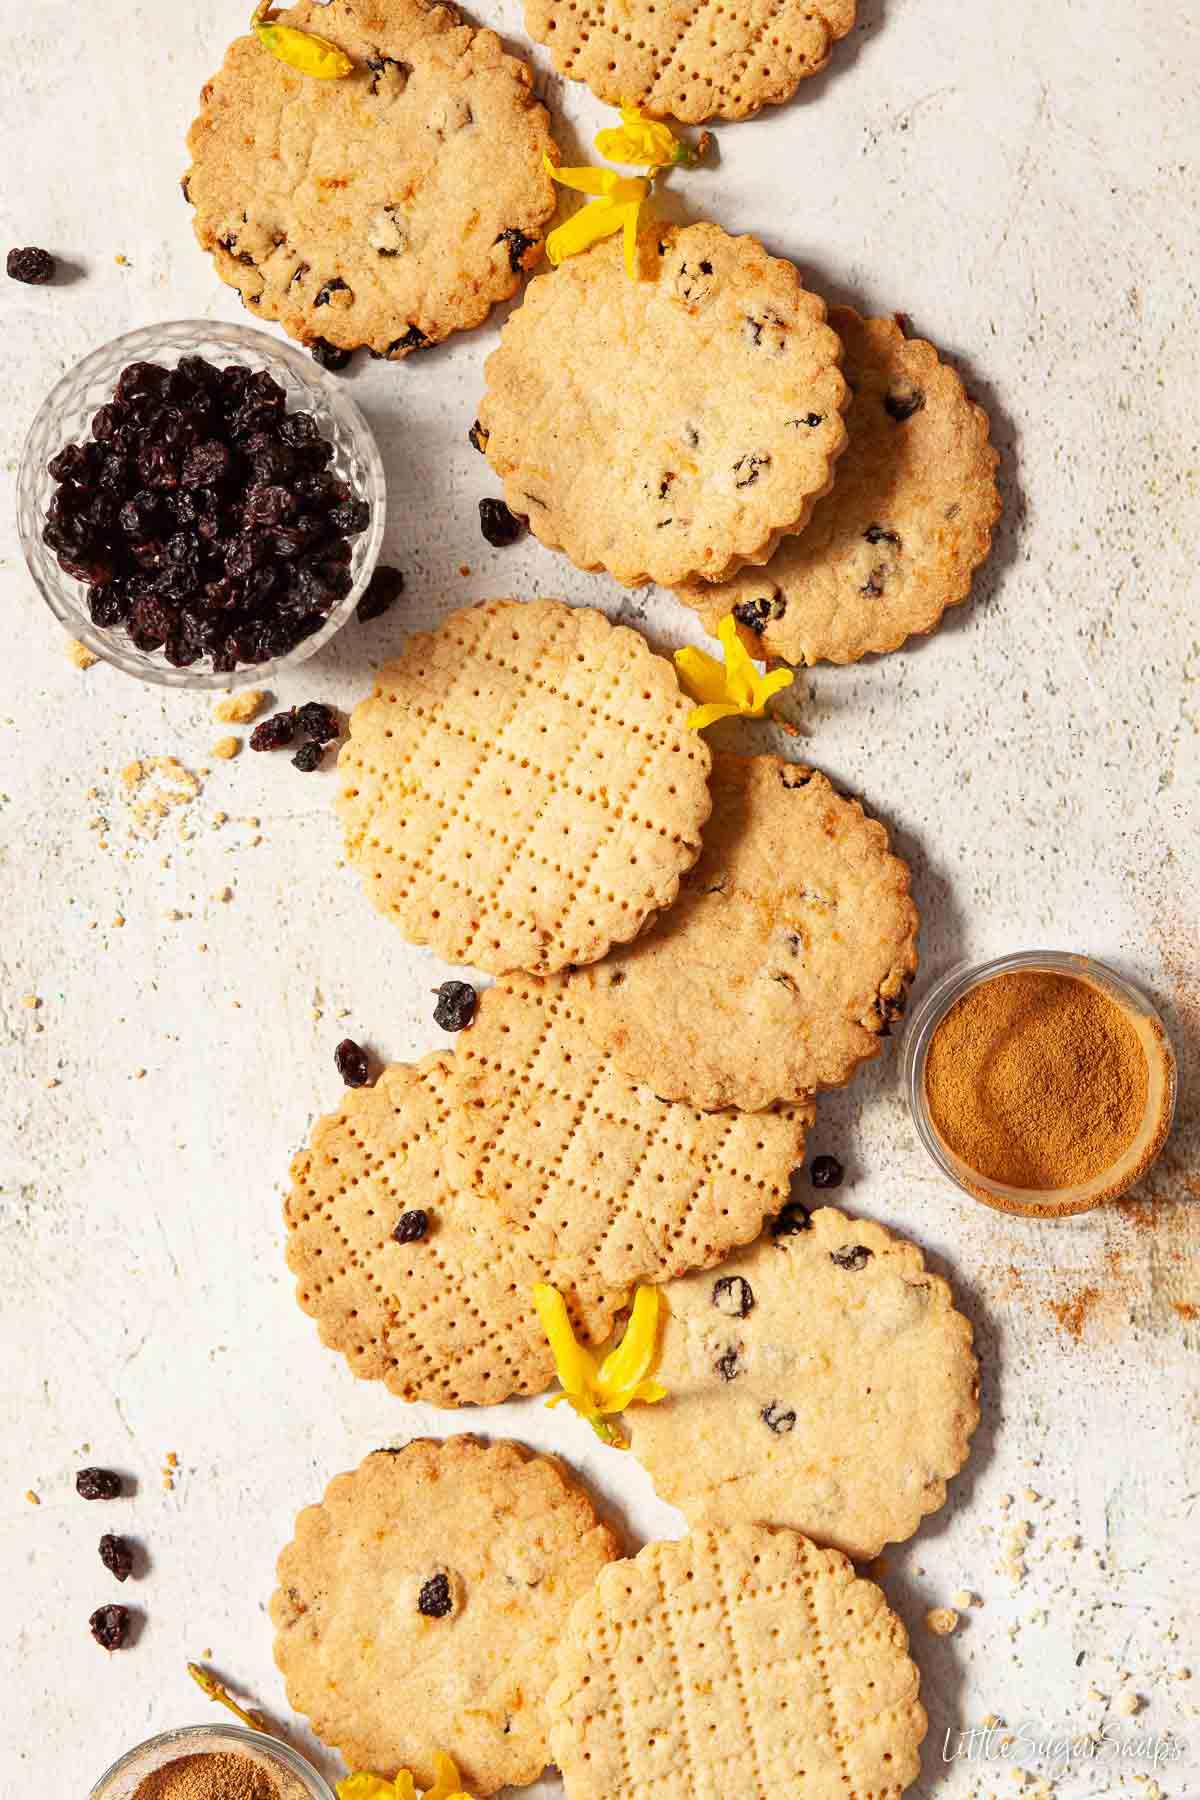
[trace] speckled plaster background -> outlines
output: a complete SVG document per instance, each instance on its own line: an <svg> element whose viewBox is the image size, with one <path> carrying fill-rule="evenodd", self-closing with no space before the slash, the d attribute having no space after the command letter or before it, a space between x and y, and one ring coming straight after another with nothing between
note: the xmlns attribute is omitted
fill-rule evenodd
<svg viewBox="0 0 1200 1800"><path fill-rule="evenodd" d="M931 1718L921 1795L1015 1794L1018 1753L946 1762L946 1736L992 1716L1047 1733L1119 1728L1124 1743L1173 1731L1184 1748L1173 1761L1097 1759L1057 1783L1066 1796L1200 1794L1200 1401L1200 967L1197 265L1197 21L1185 2L862 0L860 26L793 105L719 132L715 166L671 181L666 207L760 234L834 301L901 311L954 358L991 414L1004 461L1005 525L974 597L935 639L884 660L802 676L783 709L803 735L784 744L863 796L911 860L924 919L922 982L957 960L1039 945L1087 949L1117 963L1159 999L1184 1060L1181 1122L1161 1164L1132 1202L1058 1225L1008 1219L960 1198L933 1173L905 1114L896 1046L842 1095L822 1097L813 1146L847 1162L843 1204L908 1231L951 1279L979 1334L986 1419L947 1509L886 1558L882 1581L911 1628ZM638 1467L536 1402L458 1418L406 1406L353 1379L293 1303L281 1252L280 1184L311 1119L339 1097L331 1050L347 1032L396 1059L434 1046L430 990L445 972L369 910L340 860L329 773L303 778L284 757L215 762L209 701L147 689L102 666L77 673L21 566L9 502L24 430L48 385L100 340L158 318L241 315L195 250L178 185L192 103L246 9L214 0L168 9L108 0L5 0L0 9L0 244L41 242L67 260L70 278L43 292L2 281L0 780L0 1431L6 1601L0 1643L0 1761L11 1792L82 1796L110 1759L138 1737L206 1713L183 1664L201 1651L304 1744L273 1668L265 1603L294 1512L374 1445L471 1425L556 1446L579 1467L633 1542L681 1529ZM276 692L351 704L405 632L476 596L559 594L639 625L664 650L700 633L670 598L582 575L532 542L498 553L480 542L475 501L496 487L466 439L494 326L394 368L362 361L348 381L379 434L391 482L388 552L409 577L406 606L339 641ZM145 754L209 768L201 797L152 842L131 838L118 771ZM117 1593L95 1556L101 1529L126 1530L146 1546L147 1572L120 1595L142 1614L135 1647L109 1659L88 1638L87 1614ZM588 94L547 78L539 75L572 161L601 119ZM136 1497L90 1510L72 1494L73 1471L92 1459L136 1478ZM979 1598L954 1637L931 1637L923 1613L965 1587ZM1013 1521L1031 1524L1024 1582L1001 1570ZM487 15L519 42L516 0ZM159 1477L168 1451L180 1462L171 1492Z"/></svg>

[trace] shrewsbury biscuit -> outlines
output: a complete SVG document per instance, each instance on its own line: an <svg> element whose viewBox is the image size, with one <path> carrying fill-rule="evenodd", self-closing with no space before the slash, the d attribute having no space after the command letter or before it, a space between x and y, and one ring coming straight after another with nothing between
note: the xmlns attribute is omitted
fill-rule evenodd
<svg viewBox="0 0 1200 1800"><path fill-rule="evenodd" d="M793 1527L863 1563L888 1543L905 1540L946 1500L946 1481L962 1467L978 1419L978 1371L969 1322L954 1309L948 1284L926 1270L920 1250L876 1225L824 1207L810 1216L793 1203L755 1245L716 1271L672 1282L664 1291L666 1317L658 1375L668 1398L656 1406L632 1408L628 1416L635 1453L647 1468L661 1496L681 1508L690 1524L732 1524L745 1519Z"/></svg>
<svg viewBox="0 0 1200 1800"><path fill-rule="evenodd" d="M593 1343L607 1336L614 1310L637 1282L656 1282L689 1268L709 1266L750 1238L786 1203L791 1172L801 1161L812 1110L808 1104L755 1114L710 1114L664 1100L649 1086L638 1086L587 1041L576 999L563 976L541 982L513 975L481 995L476 1022L459 1044L450 1081L447 1176L458 1186L472 1190L565 1298Z"/></svg>
<svg viewBox="0 0 1200 1800"><path fill-rule="evenodd" d="M446 1082L452 1058L437 1052L414 1067L397 1065L385 1069L373 1086L347 1091L339 1111L317 1121L308 1147L294 1160L285 1214L288 1227L287 1258L301 1307L316 1321L323 1343L343 1354L356 1376L383 1381L399 1397L447 1407L500 1402L512 1394L541 1392L553 1378L553 1362L532 1305L531 1288L542 1276L509 1231L496 1229L478 1195L457 1191L445 1177Z"/></svg>
<svg viewBox="0 0 1200 1800"><path fill-rule="evenodd" d="M597 96L613 105L636 104L652 117L672 116L693 124L710 118L741 119L790 98L801 82L827 66L835 41L849 33L855 18L855 0L695 0L595 0L584 6L576 0L526 0L525 18L528 34L548 47L559 74L586 82Z"/></svg>
<svg viewBox="0 0 1200 1800"><path fill-rule="evenodd" d="M613 1535L598 1522L590 1502L557 1462L512 1443L457 1437L441 1443L420 1439L397 1451L377 1451L330 1483L322 1502L299 1513L293 1540L280 1554L271 1616L276 1629L275 1652L292 1706L308 1717L318 1738L339 1750L350 1767L392 1777L407 1767L421 1790L434 1785L434 1754L450 1747L465 1787L481 1800L503 1787L533 1782L549 1760L544 1696L552 1674L554 1649L572 1605L618 1553Z"/></svg>
<svg viewBox="0 0 1200 1800"><path fill-rule="evenodd" d="M340 810L349 853L375 906L392 919L410 942L430 944L445 960L499 973L518 968L544 972L593 961L674 900L681 874L695 861L708 808L709 750L685 724L689 711L670 664L652 653L641 636L594 611L551 601L498 601L450 614L433 634L410 637L401 658L380 670L374 694L355 709L340 757Z"/></svg>
<svg viewBox="0 0 1200 1800"><path fill-rule="evenodd" d="M749 237L733 238L713 224L656 227L640 239L641 279L629 279L618 239L600 244L531 283L486 365L487 391L479 412L487 457L504 482L506 502L550 548L560 548L584 570L606 569L625 585L725 579L745 562L766 562L783 533L802 528L815 501L831 486L833 464L845 442L840 340L825 322L825 304L803 288L796 270Z"/></svg>
<svg viewBox="0 0 1200 1800"><path fill-rule="evenodd" d="M896 1800L919 1773L919 1749L927 1724L904 1628L876 1585L859 1577L840 1553L818 1548L798 1533L745 1525L727 1530L699 1529L680 1541L649 1544L633 1561L611 1565L576 1605L558 1653L557 1676L548 1696L552 1747L569 1800L632 1800L652 1796L683 1800L793 1800Z"/></svg>
<svg viewBox="0 0 1200 1800"><path fill-rule="evenodd" d="M918 916L909 894L909 870L889 849L886 831L814 770L767 756L746 759L724 754L714 758L712 811L700 859L685 880L677 904L639 938L573 979L573 999L590 1038L634 1080L652 1082L657 1093L702 1107L755 1109L847 1082L860 1062L875 1056L892 1020L902 1013L917 961Z"/></svg>
<svg viewBox="0 0 1200 1800"><path fill-rule="evenodd" d="M854 662L869 652L893 651L912 635L936 630L946 609L967 597L975 569L986 558L1001 505L995 479L998 457L989 440L988 417L967 398L958 375L922 340L905 338L893 319L862 319L850 309L836 308L829 315L845 346L844 372L855 396L846 417L849 439L832 492L818 502L802 535L785 539L764 568L744 569L722 585L690 584L679 591L711 630L731 610L753 655L795 663Z"/></svg>
<svg viewBox="0 0 1200 1800"><path fill-rule="evenodd" d="M341 79L318 80L277 61L252 35L235 40L218 75L206 87L188 141L192 159L183 190L195 209L195 234L221 276L260 318L278 320L294 338L396 358L482 321L495 303L510 296L542 252L543 229L556 204L542 156L554 153L547 112L533 97L529 66L505 52L496 33L463 24L454 10L425 0L302 0L278 15L279 22L329 39L351 56L354 71Z"/></svg>

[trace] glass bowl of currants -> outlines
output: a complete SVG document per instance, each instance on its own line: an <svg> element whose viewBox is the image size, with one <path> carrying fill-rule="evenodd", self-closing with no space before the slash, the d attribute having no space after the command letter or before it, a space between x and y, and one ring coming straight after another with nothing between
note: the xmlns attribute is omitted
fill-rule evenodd
<svg viewBox="0 0 1200 1800"><path fill-rule="evenodd" d="M261 679L312 656L338 631L362 599L378 559L386 518L386 478L371 427L337 381L301 350L247 327L193 319L140 328L95 350L57 383L41 406L26 439L17 484L18 527L32 579L62 627L97 656L144 681L177 688L226 689Z"/></svg>

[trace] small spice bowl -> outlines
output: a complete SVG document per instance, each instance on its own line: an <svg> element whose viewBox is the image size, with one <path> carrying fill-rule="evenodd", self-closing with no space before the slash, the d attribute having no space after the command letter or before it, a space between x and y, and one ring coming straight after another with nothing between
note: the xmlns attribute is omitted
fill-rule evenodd
<svg viewBox="0 0 1200 1800"><path fill-rule="evenodd" d="M167 1731L125 1753L101 1778L91 1791L90 1800L132 1800L142 1782L179 1758L194 1756L239 1753L264 1766L277 1780L282 1800L335 1800L334 1792L316 1769L288 1745L271 1736L237 1726L221 1724L185 1727Z"/></svg>
<svg viewBox="0 0 1200 1800"><path fill-rule="evenodd" d="M1020 953L953 969L933 986L911 1017L905 1036L903 1078L912 1117L921 1141L942 1172L963 1191L1001 1210L1029 1217L1055 1217L1077 1214L1119 1197L1147 1172L1163 1147L1173 1122L1177 1082L1175 1057L1162 1020L1148 999L1112 969L1082 954L1045 951ZM1009 1186L982 1173L963 1160L942 1137L932 1115L926 1081L927 1060L935 1034L959 1001L981 985L1016 972L1072 977L1089 984L1119 1008L1145 1055L1148 1075L1146 1099L1141 1120L1116 1160L1075 1185L1043 1188Z"/></svg>
<svg viewBox="0 0 1200 1800"><path fill-rule="evenodd" d="M374 435L356 404L339 387L337 377L321 370L307 353L246 326L191 319L139 328L100 346L60 380L42 403L26 438L17 481L17 516L20 541L27 567L44 600L66 631L102 659L146 682L181 689L230 689L261 681L312 656L334 636L355 610L378 561L386 519L386 479ZM228 674L199 666L173 667L161 650L139 651L123 628L100 630L89 617L86 585L65 573L41 536L45 513L56 486L46 465L66 443L86 441L95 412L110 400L120 373L131 363L147 361L174 368L182 357L196 355L219 367L235 364L267 373L285 390L287 410L309 412L335 451L330 468L370 509L370 524L353 541L350 569L354 584L315 632L300 641L287 655L257 664L242 664Z"/></svg>

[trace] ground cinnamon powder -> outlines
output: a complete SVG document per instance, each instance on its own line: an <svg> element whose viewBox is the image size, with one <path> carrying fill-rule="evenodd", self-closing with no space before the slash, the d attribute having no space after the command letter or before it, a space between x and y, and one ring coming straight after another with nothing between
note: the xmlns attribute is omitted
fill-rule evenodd
<svg viewBox="0 0 1200 1800"><path fill-rule="evenodd" d="M1018 1188L1046 1191L1079 1185L1109 1168L1131 1144L1145 1116L1150 1069L1140 1040L1125 1011L1094 984L1070 975L1028 969L1002 974L971 989L956 1002L932 1036L925 1064L925 1091L930 1114L940 1137L966 1164L991 1180Z"/></svg>
<svg viewBox="0 0 1200 1800"><path fill-rule="evenodd" d="M281 1800L282 1790L269 1771L263 1765L235 1752L218 1751L187 1755L173 1760L146 1777L138 1785L132 1800Z"/></svg>

